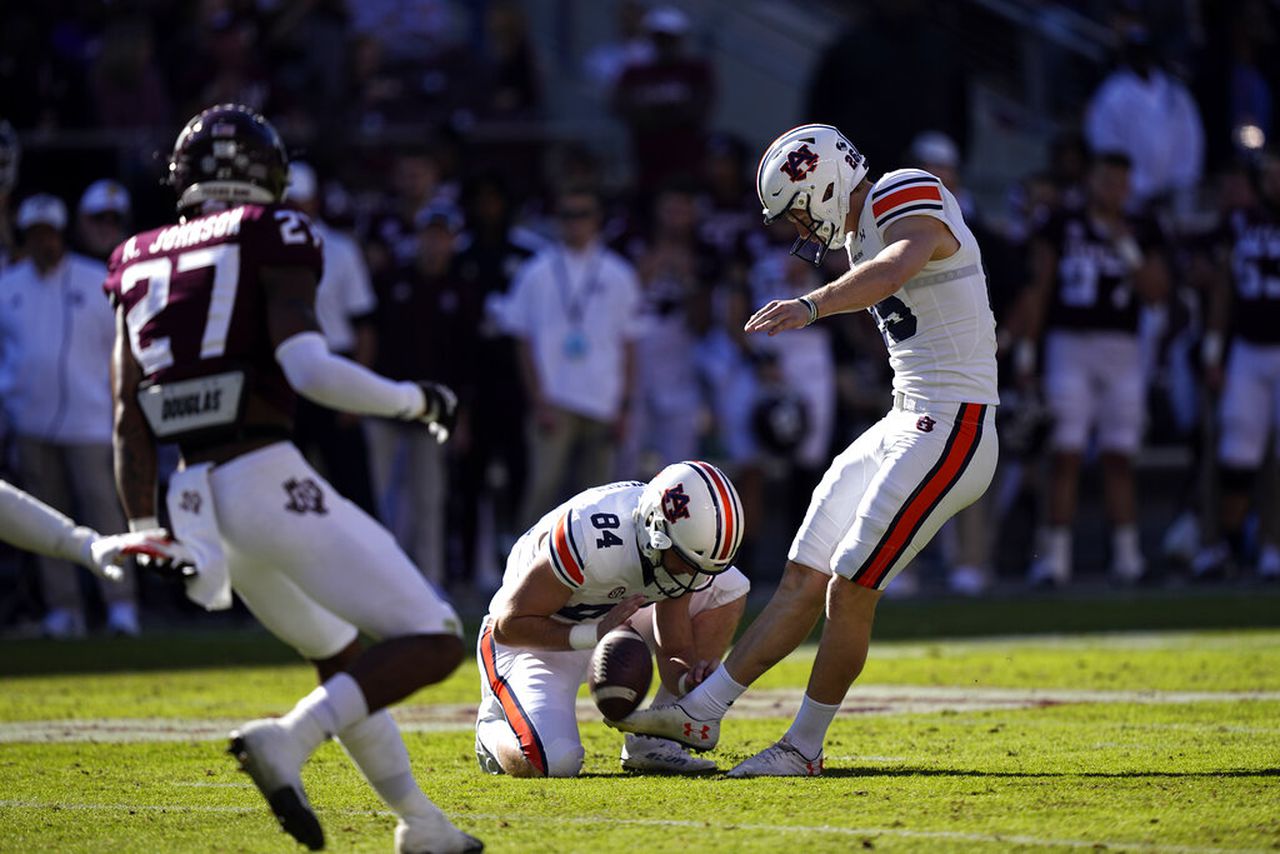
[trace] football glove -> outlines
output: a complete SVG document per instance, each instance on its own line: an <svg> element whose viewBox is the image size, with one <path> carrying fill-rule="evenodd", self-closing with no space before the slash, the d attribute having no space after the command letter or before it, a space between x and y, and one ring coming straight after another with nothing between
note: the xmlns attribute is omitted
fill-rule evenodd
<svg viewBox="0 0 1280 854"><path fill-rule="evenodd" d="M186 548L172 538L166 530L157 528L116 535L99 537L91 546L91 556L97 572L112 580L118 580L122 575L119 565L128 557L134 557L139 568L167 578L185 579L195 576L196 570L194 558Z"/></svg>
<svg viewBox="0 0 1280 854"><path fill-rule="evenodd" d="M423 413L414 419L424 423L440 445L447 441L457 421L457 408L458 402L456 394L446 385L430 381L417 381L424 394L425 406Z"/></svg>

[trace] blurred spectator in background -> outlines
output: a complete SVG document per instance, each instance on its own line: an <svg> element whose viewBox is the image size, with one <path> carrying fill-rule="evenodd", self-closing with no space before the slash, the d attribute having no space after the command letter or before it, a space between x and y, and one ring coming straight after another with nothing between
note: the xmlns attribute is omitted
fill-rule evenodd
<svg viewBox="0 0 1280 854"><path fill-rule="evenodd" d="M962 64L962 54L954 48L953 35L943 24L960 7L936 0L874 0L868 13L856 21L830 44L814 68L803 115L807 120L852 128L865 126L870 115L874 117L875 131L860 139L861 150L872 169L888 171L902 166L902 159L916 133L928 127L936 128L955 140L968 141L968 76Z"/></svg>
<svg viewBox="0 0 1280 854"><path fill-rule="evenodd" d="M686 41L691 25L687 15L675 7L659 5L645 14L644 26L653 44L653 58L627 66L619 78L613 97L614 109L630 129L636 186L642 191L662 185L666 179L677 176L696 177L701 173L708 123L711 116L715 94L714 68L708 60L689 52Z"/></svg>
<svg viewBox="0 0 1280 854"><path fill-rule="evenodd" d="M760 395L763 399L798 396L803 412L804 433L784 449L786 468L773 473L786 484L788 529L802 520L812 493L830 457L835 421L835 368L829 324L816 324L783 337L755 336L756 348L775 368L766 373ZM790 222L784 219L768 227L771 247L754 262L749 274L751 303L759 307L773 300L792 300L823 285L823 273L809 262L790 253L794 230Z"/></svg>
<svg viewBox="0 0 1280 854"><path fill-rule="evenodd" d="M1146 390L1138 334L1140 304L1164 301L1170 289L1159 230L1153 220L1134 218L1125 213L1131 186L1131 160L1122 152L1097 154L1091 167L1086 206L1078 211L1063 211L1049 219L1033 239L1031 250L1031 280L1026 293L1024 339L1018 343L1020 372L1028 385L1034 365L1034 347L1043 332L1044 392L1055 422L1047 526L1041 533L1040 558L1029 568L1030 584L1064 585L1072 574L1072 524L1076 512L1079 469L1094 428L1103 466L1105 503L1112 527L1111 574L1118 581L1132 583L1141 578L1147 566L1140 546L1132 459L1140 447L1144 427Z"/></svg>
<svg viewBox="0 0 1280 854"><path fill-rule="evenodd" d="M482 308L478 297L458 278L454 262L462 217L454 208L436 204L423 210L416 222L418 249L413 261L375 279L378 300L376 370L388 378L406 380L430 376L450 386L459 398L459 420L448 446L441 446L430 432L418 425L375 418L367 422L374 487L382 518L426 577L434 583L444 584L446 577L448 469L446 454L468 454L474 389L483 366L476 363L476 344Z"/></svg>
<svg viewBox="0 0 1280 854"><path fill-rule="evenodd" d="M709 327L712 289L719 274L716 251L698 238L698 197L694 183L674 180L658 191L645 222L647 233L638 234L626 242L626 253L635 265L641 286L644 333L635 343L636 383L620 475L645 481L668 464L699 457L699 438L706 414L696 369L695 345Z"/></svg>
<svg viewBox="0 0 1280 854"><path fill-rule="evenodd" d="M526 119L535 117L541 104L541 75L534 48L530 40L527 17L520 5L510 0L504 0L489 6L485 19L488 74L488 89L483 100L477 106L480 117L498 119Z"/></svg>
<svg viewBox="0 0 1280 854"><path fill-rule="evenodd" d="M484 375L475 387L470 424L470 452L457 457L451 491L456 519L449 526L461 537L460 581L471 581L476 568L480 510L483 502L491 509L498 555L503 559L523 528L518 528L520 504L526 485L527 459L526 438L520 427L526 423L527 407L514 339L501 330L499 314L519 268L534 252L534 246L523 233L513 227L513 212L505 181L490 172L476 177L465 189L465 246L456 260L458 278L470 295L484 305L484 316L479 325L476 366Z"/></svg>
<svg viewBox="0 0 1280 854"><path fill-rule="evenodd" d="M182 95L183 114L194 114L211 105L227 103L242 104L258 112L266 112L272 96L269 73L262 61L257 24L252 17L229 6L211 4L208 14L202 19L202 27L197 32L196 55L182 63L183 75L178 81Z"/></svg>
<svg viewBox="0 0 1280 854"><path fill-rule="evenodd" d="M1272 435L1276 456L1280 458L1280 154L1274 147L1263 154L1255 168L1257 204L1231 212L1224 234L1219 275L1210 306L1208 329L1202 349L1208 387L1222 390L1218 455L1220 495L1217 540L1197 555L1192 565L1193 577L1204 580L1221 579L1250 562L1246 539L1246 522L1267 450L1268 433ZM1280 578L1280 543L1258 542L1256 566L1260 576L1270 579ZM1224 375L1222 363L1228 335L1231 342Z"/></svg>
<svg viewBox="0 0 1280 854"><path fill-rule="evenodd" d="M106 263L115 248L133 233L131 228L132 210L130 195L127 189L118 182L105 177L90 184L81 196L77 209L77 235L78 247L85 255Z"/></svg>
<svg viewBox="0 0 1280 854"><path fill-rule="evenodd" d="M269 12L264 23L263 46L269 52L273 86L288 112L276 117L276 123L286 137L294 136L311 140L312 157L316 157L317 149L330 149L339 141L334 137L343 130L344 112L335 108L346 93L350 59L347 51L348 13L346 0L286 0L282 2L258 3L259 10Z"/></svg>
<svg viewBox="0 0 1280 854"><path fill-rule="evenodd" d="M653 42L648 38L644 25L646 5L638 0L618 0L614 7L617 36L616 40L597 44L589 49L583 63L584 72L588 81L598 94L607 97L613 90L620 76L628 66L651 62L653 58Z"/></svg>
<svg viewBox="0 0 1280 854"><path fill-rule="evenodd" d="M1087 107L1085 129L1090 148L1095 152L1123 151L1133 163L1131 209L1142 209L1152 205L1172 206L1181 212L1190 206L1204 167L1204 131L1197 104L1184 84L1161 67L1159 55L1145 27L1134 23L1124 28L1119 66L1098 88Z"/></svg>
<svg viewBox="0 0 1280 854"><path fill-rule="evenodd" d="M107 272L103 264L67 250L64 235L68 220L65 204L55 196L38 194L26 198L17 210L16 223L27 257L0 276L0 398L15 435L18 471L24 488L32 495L103 533L119 533L126 527L114 487L111 441L112 415L108 371L115 333L115 321L101 288ZM46 609L43 625L46 635L59 638L82 637L86 631L86 620L79 589L79 574L67 563L41 557L40 572ZM110 632L132 636L139 633L133 573L127 573L121 585L100 581L99 588L107 609L106 627Z"/></svg>
<svg viewBox="0 0 1280 854"><path fill-rule="evenodd" d="M169 126L172 116L172 106L161 70L155 60L150 24L142 18L126 18L112 23L103 34L100 52L89 73L90 90L99 125L111 128L161 128Z"/></svg>
<svg viewBox="0 0 1280 854"><path fill-rule="evenodd" d="M432 202L447 204L453 201L442 189L440 166L435 155L424 147L413 147L400 150L395 155L388 178L389 197L373 215L362 230L366 255L371 273L375 277L412 263L418 258L421 243L417 225L419 214Z"/></svg>
<svg viewBox="0 0 1280 854"><path fill-rule="evenodd" d="M10 216L10 197L17 183L19 172L21 146L16 132L8 121L0 119L0 273L4 272L16 259L18 249Z"/></svg>
<svg viewBox="0 0 1280 854"><path fill-rule="evenodd" d="M372 368L377 347L373 319L377 303L363 255L352 238L326 224L321 218L320 184L314 168L302 161L291 161L286 200L311 218L312 232L322 239L324 265L315 300L316 319L331 351ZM377 515L370 480L368 451L360 417L299 399L296 407L295 441L338 492L371 514Z"/></svg>
<svg viewBox="0 0 1280 854"><path fill-rule="evenodd" d="M628 404L633 392L633 350L639 333L640 289L634 268L625 259L605 247L601 241L602 205L596 190L569 185L557 197L556 214L560 225L558 242L542 250L521 268L503 310L504 325L517 339L522 375L531 411L529 443L530 479L524 496L521 529L531 525L549 508L587 487L613 480L616 449L623 435Z"/></svg>

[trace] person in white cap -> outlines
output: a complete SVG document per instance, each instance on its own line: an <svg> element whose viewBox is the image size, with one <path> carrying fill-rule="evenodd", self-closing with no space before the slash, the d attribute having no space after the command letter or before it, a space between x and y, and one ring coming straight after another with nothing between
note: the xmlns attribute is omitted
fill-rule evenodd
<svg viewBox="0 0 1280 854"><path fill-rule="evenodd" d="M316 319L331 352L351 359L367 367L372 367L377 340L372 319L377 303L364 256L355 240L322 221L318 178L314 169L306 162L294 161L289 164L289 183L285 196L286 201L310 217L313 229L322 240L324 268L316 293ZM366 440L359 417L312 404L304 399L298 403L295 439L309 457L316 457L325 475L339 492L371 514L375 511Z"/></svg>
<svg viewBox="0 0 1280 854"><path fill-rule="evenodd" d="M107 268L101 263L67 250L64 234L68 221L67 208L60 198L42 193L24 199L14 220L27 257L0 275L0 396L15 437L17 469L25 488L37 498L103 532L121 532L125 527L113 480L111 444L112 415L108 370L115 332L113 315L101 291ZM64 561L44 557L39 564L46 611L43 630L51 637L66 638L84 636L86 624L77 576ZM119 585L99 582L110 632L131 636L139 634L135 580L128 571Z"/></svg>
<svg viewBox="0 0 1280 854"><path fill-rule="evenodd" d="M105 178L94 182L87 187L80 200L77 213L77 238L79 247L87 254L105 263L116 246L123 242L130 234L131 198L127 189L117 181Z"/></svg>

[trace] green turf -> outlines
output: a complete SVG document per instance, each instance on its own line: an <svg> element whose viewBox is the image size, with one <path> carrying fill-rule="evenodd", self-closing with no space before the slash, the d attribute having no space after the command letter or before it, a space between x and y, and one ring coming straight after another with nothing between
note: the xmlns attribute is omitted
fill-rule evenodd
<svg viewBox="0 0 1280 854"><path fill-rule="evenodd" d="M594 720L582 724L587 757L583 780L532 781L482 776L476 769L469 732L407 733L406 739L422 785L459 824L484 838L492 851L654 851L1045 850L1091 847L1132 850L1280 848L1280 700L1221 700L1153 705L1093 702L1024 709L839 717L829 733L827 776L819 780L639 779L622 775L616 762L620 736ZM217 740L165 743L0 743L0 851L299 851L280 833ZM313 683L306 667L280 656L274 643L249 633L213 641L189 636L79 645L24 644L9 675L0 681L0 721L111 717L242 718L283 711ZM1280 631L1255 630L944 641L876 642L862 684L1137 691L1280 691ZM309 763L304 776L335 851L386 851L394 822L334 745L326 745ZM715 758L724 769L768 744L786 729L785 719L752 719L731 713ZM447 682L416 695L414 703L475 701L475 667L467 665ZM812 650L806 648L760 681L761 689L801 689ZM203 647L199 670L182 670L175 658ZM92 661L70 666L78 645L109 672L95 673ZM42 652L52 664L39 676Z"/></svg>

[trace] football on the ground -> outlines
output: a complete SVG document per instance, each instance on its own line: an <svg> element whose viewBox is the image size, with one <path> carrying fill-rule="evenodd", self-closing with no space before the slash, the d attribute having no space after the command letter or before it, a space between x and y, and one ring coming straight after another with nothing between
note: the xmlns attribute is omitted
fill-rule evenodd
<svg viewBox="0 0 1280 854"><path fill-rule="evenodd" d="M607 720L622 720L638 707L647 694L653 676L653 664L650 651L642 636L630 626L623 625L607 633L594 648L588 671L588 686L595 704Z"/></svg>

